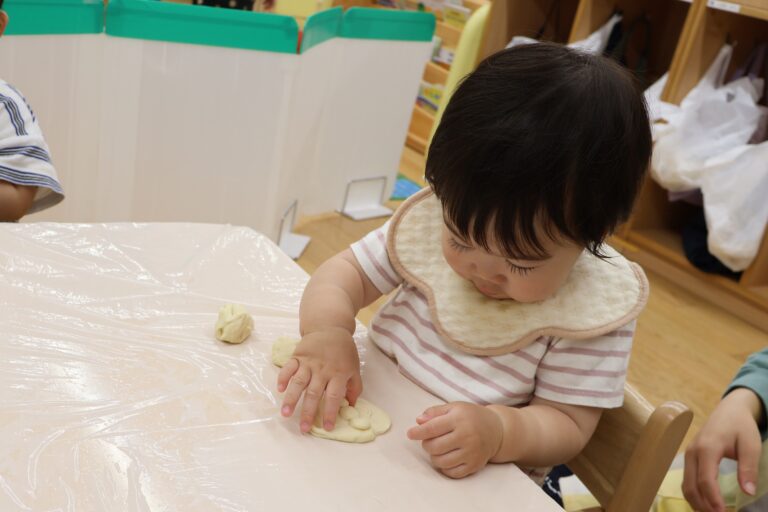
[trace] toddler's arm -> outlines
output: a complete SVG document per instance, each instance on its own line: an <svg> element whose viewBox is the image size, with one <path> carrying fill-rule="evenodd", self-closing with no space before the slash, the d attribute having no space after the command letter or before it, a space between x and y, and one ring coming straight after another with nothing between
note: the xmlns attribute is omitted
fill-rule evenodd
<svg viewBox="0 0 768 512"><path fill-rule="evenodd" d="M766 436L766 405L768 401L768 348L750 356L746 364L742 366L726 393L686 451L683 487L685 497L694 508L703 512L724 511L725 506L718 482L718 469L721 459L725 457L737 460L738 465L737 472L739 484L742 490L749 495L755 495L758 479L758 469L762 451L762 441Z"/></svg>
<svg viewBox="0 0 768 512"><path fill-rule="evenodd" d="M498 452L489 460L493 462L514 462L523 466L542 467L565 463L580 453L591 437L601 416L602 409L591 407L564 404L535 397L528 406L518 408L492 405L488 407L498 414L503 426L503 438Z"/></svg>
<svg viewBox="0 0 768 512"><path fill-rule="evenodd" d="M16 221L22 218L31 207L37 191L37 187L17 185L0 180L0 222Z"/></svg>
<svg viewBox="0 0 768 512"><path fill-rule="evenodd" d="M281 412L285 416L291 416L300 398L304 395L300 422L302 432L309 432L324 394L323 425L326 430L333 430L337 412L345 396L353 405L362 391L358 355L353 339L355 328L355 317L359 310L375 301L381 294L362 270L351 249L347 249L326 262L316 270L305 289L300 306L300 327L302 338L292 358L283 368L278 377L278 390L286 392Z"/></svg>
<svg viewBox="0 0 768 512"><path fill-rule="evenodd" d="M535 397L529 406L519 408L496 405L483 406L465 402L455 402L430 408L417 418L418 425L407 431L410 439L422 442L422 447L430 456L432 464L443 473L452 478L462 478L480 470L490 462L513 462L526 466L540 467L560 464L568 461L581 451L593 433L601 414L601 409L557 403Z"/></svg>

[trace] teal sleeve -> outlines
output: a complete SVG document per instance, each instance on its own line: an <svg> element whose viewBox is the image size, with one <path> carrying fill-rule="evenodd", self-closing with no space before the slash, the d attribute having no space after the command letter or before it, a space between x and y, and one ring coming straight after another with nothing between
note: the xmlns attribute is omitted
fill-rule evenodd
<svg viewBox="0 0 768 512"><path fill-rule="evenodd" d="M736 388L746 388L752 390L760 399L763 405L764 415L768 409L768 347L759 352L752 354L738 372L736 376L729 386L724 395L726 395ZM764 441L768 436L768 429L765 420L761 426L761 433Z"/></svg>

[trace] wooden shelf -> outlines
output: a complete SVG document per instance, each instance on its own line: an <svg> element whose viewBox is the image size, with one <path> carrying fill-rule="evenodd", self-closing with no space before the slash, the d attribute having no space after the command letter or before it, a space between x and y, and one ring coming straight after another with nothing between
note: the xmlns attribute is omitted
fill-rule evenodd
<svg viewBox="0 0 768 512"><path fill-rule="evenodd" d="M426 82L433 84L440 84L444 85L446 83L448 75L448 70L434 62L430 61L425 67L423 78Z"/></svg>
<svg viewBox="0 0 768 512"><path fill-rule="evenodd" d="M638 246L651 251L663 257L672 263L684 268L689 266L693 268L684 255L681 236L676 232L670 229L642 229L640 230L634 230L629 232L628 240Z"/></svg>
<svg viewBox="0 0 768 512"><path fill-rule="evenodd" d="M441 38L444 47L451 47L455 48L458 44L461 34L461 29L460 29L442 21L436 21L436 27L435 34Z"/></svg>
<svg viewBox="0 0 768 512"><path fill-rule="evenodd" d="M426 152L428 142L435 119L433 115L425 109L418 105L415 105L413 111L409 128L406 144L412 148L423 153Z"/></svg>
<svg viewBox="0 0 768 512"><path fill-rule="evenodd" d="M768 287L746 287L735 281L723 276L703 272L693 266L683 254L681 236L671 229L642 229L631 231L626 239L613 237L610 242L630 259L642 265L646 271L657 273L718 306L768 332Z"/></svg>
<svg viewBox="0 0 768 512"><path fill-rule="evenodd" d="M711 8L730 12L734 12L745 16L763 20L768 20L768 3L764 0L732 0L728 1L714 0L708 0L707 5Z"/></svg>
<svg viewBox="0 0 768 512"><path fill-rule="evenodd" d="M464 0L463 2L464 6L468 8L473 12L480 8L482 6L488 3L488 0Z"/></svg>
<svg viewBox="0 0 768 512"><path fill-rule="evenodd" d="M426 154L427 150L428 140L413 133L409 131L407 135L406 141L406 145L410 148L422 154Z"/></svg>

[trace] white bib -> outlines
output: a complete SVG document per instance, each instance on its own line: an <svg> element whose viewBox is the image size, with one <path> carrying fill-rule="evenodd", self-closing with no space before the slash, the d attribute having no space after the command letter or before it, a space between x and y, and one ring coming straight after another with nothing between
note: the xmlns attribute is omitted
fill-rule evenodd
<svg viewBox="0 0 768 512"><path fill-rule="evenodd" d="M475 355L500 355L524 348L541 336L552 336L579 340L600 336L624 326L639 315L647 301L648 283L644 273L638 265L628 261L612 248L604 245L604 252L610 258L604 261L585 251L578 259L565 283L552 298L536 303L525 303L487 298L470 283L454 272L443 258L441 240L443 217L441 204L428 187L408 199L393 216L388 237L388 253L394 268L403 278L427 296L433 322L438 332L448 341L463 351Z"/></svg>

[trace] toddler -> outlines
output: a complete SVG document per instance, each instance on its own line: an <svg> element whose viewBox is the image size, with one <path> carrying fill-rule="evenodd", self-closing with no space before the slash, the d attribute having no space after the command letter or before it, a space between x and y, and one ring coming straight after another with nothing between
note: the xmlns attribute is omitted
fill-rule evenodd
<svg viewBox="0 0 768 512"><path fill-rule="evenodd" d="M405 203L391 221L320 266L307 285L300 306L301 343L278 376L278 390L285 393L281 413L291 417L301 397L300 428L306 433L319 413L325 429L332 429L342 399L354 403L362 391L358 354L353 339L356 313L384 294L395 293L372 320L369 331L372 341L397 363L402 374L446 402L421 412L407 437L420 442L435 468L451 478L461 478L481 470L488 463L515 462L535 479L543 478L548 467L573 459L589 441L604 408L620 407L635 324L648 294L643 272L603 243L629 214L649 164L651 139L643 95L629 73L609 60L553 44L534 44L505 50L486 59L457 88L446 109L429 150L425 175L430 186Z"/></svg>

